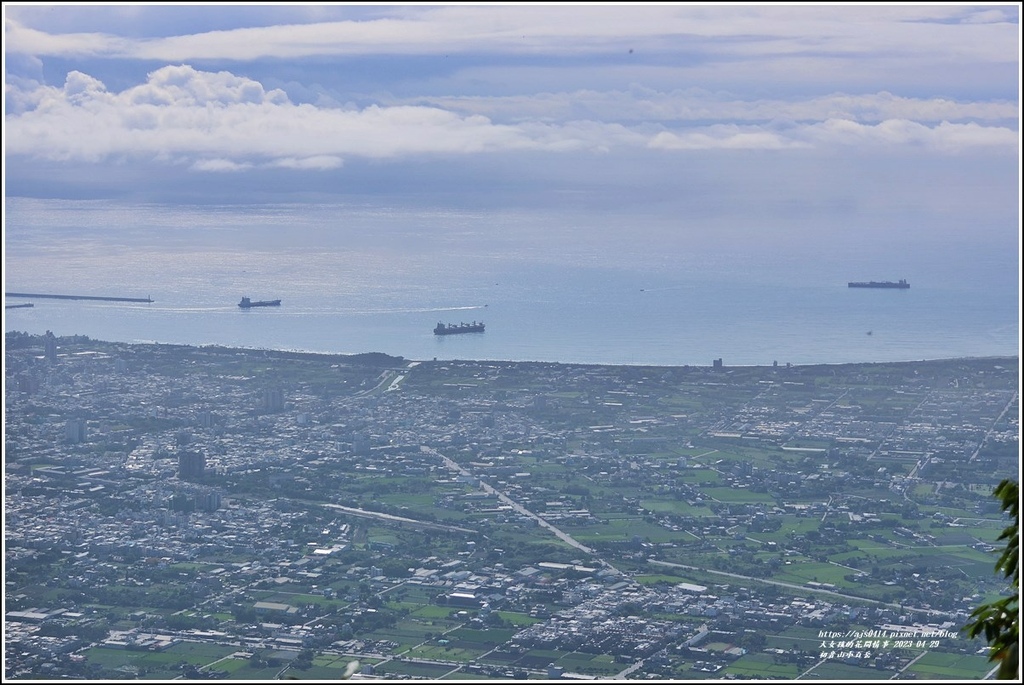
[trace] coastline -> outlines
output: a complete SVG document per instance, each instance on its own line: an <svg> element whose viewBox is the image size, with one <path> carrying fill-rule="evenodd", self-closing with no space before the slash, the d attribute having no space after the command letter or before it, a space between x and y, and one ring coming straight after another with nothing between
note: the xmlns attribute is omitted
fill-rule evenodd
<svg viewBox="0 0 1024 685"><path fill-rule="evenodd" d="M260 353L264 355L279 355L285 358L322 358L326 359L387 358L403 365L458 363L463 364L552 366L604 368L613 367L669 369L709 369L720 372L732 370L797 369L810 369L818 367L834 368L860 366L896 366L914 364L936 364L1003 360L1018 361L1020 354L963 355L959 356L888 361L825 362L797 364L724 364L718 368L711 364L598 363L590 362L508 359L436 358L426 359L415 359L379 351L359 352L330 352L292 348L274 348L235 346L216 343L195 344L152 341L136 341L130 342L105 340L79 334L57 336L58 340L64 337L103 345L118 346L167 347L206 351ZM41 336L21 331L7 331L4 336L13 335L36 337Z"/></svg>

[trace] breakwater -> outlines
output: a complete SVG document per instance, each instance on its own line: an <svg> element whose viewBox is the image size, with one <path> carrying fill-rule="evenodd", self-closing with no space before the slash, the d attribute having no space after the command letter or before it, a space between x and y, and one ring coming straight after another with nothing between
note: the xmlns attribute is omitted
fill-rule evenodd
<svg viewBox="0 0 1024 685"><path fill-rule="evenodd" d="M5 309L28 308L35 306L31 303L24 303L26 304L10 305L5 305Z"/></svg>
<svg viewBox="0 0 1024 685"><path fill-rule="evenodd" d="M148 297L144 298L111 297L105 296L94 296L76 295L54 294L21 293L11 292L6 292L5 297L36 298L80 300L116 301L121 302L134 302L153 303L152 299Z"/></svg>

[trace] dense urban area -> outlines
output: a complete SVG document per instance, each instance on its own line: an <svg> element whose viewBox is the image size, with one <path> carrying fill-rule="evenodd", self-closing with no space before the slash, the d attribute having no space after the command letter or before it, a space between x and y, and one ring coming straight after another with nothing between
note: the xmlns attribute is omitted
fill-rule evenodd
<svg viewBox="0 0 1024 685"><path fill-rule="evenodd" d="M341 355L95 341L84 337L7 333L5 348L5 679L612 679L981 679L993 669L985 642L962 634L973 607L1008 594L1007 581L994 571L998 535L1008 523L991 491L1002 478L1019 478L1019 374L1017 357L847 365L732 367L717 359L705 366L663 367L468 361L411 361L381 354Z"/></svg>

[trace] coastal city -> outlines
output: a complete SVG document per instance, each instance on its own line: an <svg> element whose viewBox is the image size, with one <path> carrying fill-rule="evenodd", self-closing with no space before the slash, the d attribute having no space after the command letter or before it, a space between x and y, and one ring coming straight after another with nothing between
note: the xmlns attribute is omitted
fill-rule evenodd
<svg viewBox="0 0 1024 685"><path fill-rule="evenodd" d="M961 631L977 605L1008 595L1008 582L993 570L1007 519L991 491L1004 478L1019 478L1019 359L1011 357L867 364L736 366L711 358L706 366L657 367L456 360L408 360L383 354L333 355L204 346L112 343L71 336L5 334L5 679L494 679L579 680L602 679L982 679L994 669L985 642Z"/></svg>

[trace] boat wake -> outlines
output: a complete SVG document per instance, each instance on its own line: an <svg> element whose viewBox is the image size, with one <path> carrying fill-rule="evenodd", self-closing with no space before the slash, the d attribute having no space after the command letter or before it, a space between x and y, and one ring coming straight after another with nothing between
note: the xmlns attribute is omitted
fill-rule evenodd
<svg viewBox="0 0 1024 685"><path fill-rule="evenodd" d="M470 305L468 306L434 307L408 308L397 307L393 308L378 308L370 309L364 308L349 310L340 310L344 313L349 314L408 314L457 311L462 311L482 309L488 305Z"/></svg>
<svg viewBox="0 0 1024 685"><path fill-rule="evenodd" d="M210 307L169 307L161 308L162 312L177 313L211 312L233 312L237 310L237 306L212 306Z"/></svg>
<svg viewBox="0 0 1024 685"><path fill-rule="evenodd" d="M285 313L292 315L306 315L318 313L328 314L335 313L350 315L410 314L482 310L488 305L460 305L462 306L422 307L395 307L355 308L350 309L334 307L289 307ZM168 314L225 313L234 313L240 309L237 305L216 305L214 306L169 306L159 307L160 311Z"/></svg>

